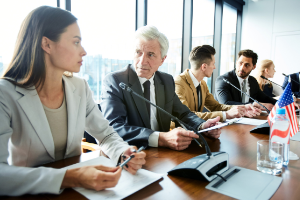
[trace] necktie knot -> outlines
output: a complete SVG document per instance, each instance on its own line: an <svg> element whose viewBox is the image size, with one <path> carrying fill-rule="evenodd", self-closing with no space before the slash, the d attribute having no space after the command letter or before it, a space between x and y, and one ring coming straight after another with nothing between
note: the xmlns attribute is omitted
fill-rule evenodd
<svg viewBox="0 0 300 200"><path fill-rule="evenodd" d="M243 82L243 86L246 85L246 79L244 79Z"/></svg>
<svg viewBox="0 0 300 200"><path fill-rule="evenodd" d="M150 84L151 84L149 80L148 80L143 83L144 91L147 87L147 89L150 89Z"/></svg>

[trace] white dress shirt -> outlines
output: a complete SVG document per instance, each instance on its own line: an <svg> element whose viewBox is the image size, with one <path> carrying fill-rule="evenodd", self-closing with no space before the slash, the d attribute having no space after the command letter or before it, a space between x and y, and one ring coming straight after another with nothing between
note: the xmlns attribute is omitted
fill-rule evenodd
<svg viewBox="0 0 300 200"><path fill-rule="evenodd" d="M246 91L247 89L246 94L250 95L250 85L248 80L249 76L246 78ZM239 79L240 89L242 90L243 83L244 79L243 79L237 75L238 81ZM245 98L245 102L249 102L249 98L247 95ZM242 97L242 93L241 91L241 95Z"/></svg>
<svg viewBox="0 0 300 200"><path fill-rule="evenodd" d="M188 70L190 76L192 80L195 87L196 89L198 86L199 84L201 88L201 81L200 83L192 73L191 70ZM224 121L226 120L226 112L222 111L224 112L222 112ZM202 98L202 94L199 94L198 98ZM205 102L203 102L201 103L205 105Z"/></svg>
<svg viewBox="0 0 300 200"><path fill-rule="evenodd" d="M159 127L157 119L157 110L155 106L150 105L150 119L151 129L155 131L149 137L148 142L149 146L154 147L158 147L159 131ZM155 91L154 78L155 74L149 79L150 83L150 102L156 105ZM142 90L144 93L144 90L143 83L147 81L148 79L140 77L138 77L141 85Z"/></svg>

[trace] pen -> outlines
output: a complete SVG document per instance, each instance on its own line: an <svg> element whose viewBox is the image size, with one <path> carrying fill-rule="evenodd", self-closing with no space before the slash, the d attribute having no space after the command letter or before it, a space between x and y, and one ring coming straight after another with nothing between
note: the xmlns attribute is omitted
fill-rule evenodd
<svg viewBox="0 0 300 200"><path fill-rule="evenodd" d="M122 168L123 168L123 166L127 164L133 157L134 159L134 155L132 155L119 166ZM144 147L142 146L137 150L137 154L138 153L144 149Z"/></svg>

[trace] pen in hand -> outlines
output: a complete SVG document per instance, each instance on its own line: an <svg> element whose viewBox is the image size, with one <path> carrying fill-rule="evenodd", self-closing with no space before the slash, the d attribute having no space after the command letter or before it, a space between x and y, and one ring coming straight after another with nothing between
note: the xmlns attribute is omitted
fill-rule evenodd
<svg viewBox="0 0 300 200"><path fill-rule="evenodd" d="M120 167L123 168L123 166L127 164L133 157L134 159L134 155L130 155L130 157L121 164ZM144 149L144 147L142 146L137 150L137 154L138 153Z"/></svg>

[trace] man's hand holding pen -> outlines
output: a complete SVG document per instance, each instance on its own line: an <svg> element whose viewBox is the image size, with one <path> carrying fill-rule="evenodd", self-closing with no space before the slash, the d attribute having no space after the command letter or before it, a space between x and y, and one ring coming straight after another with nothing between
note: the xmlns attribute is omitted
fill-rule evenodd
<svg viewBox="0 0 300 200"><path fill-rule="evenodd" d="M146 157L146 153L140 150L143 150L143 147L138 150L137 147L133 146L129 148L122 154L121 163L120 162L121 166L123 162L128 162L124 166L125 169L132 174L136 174L137 170L141 168L146 162L145 157ZM127 159L129 159L131 160L127 161Z"/></svg>

